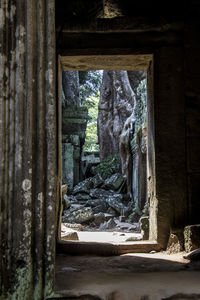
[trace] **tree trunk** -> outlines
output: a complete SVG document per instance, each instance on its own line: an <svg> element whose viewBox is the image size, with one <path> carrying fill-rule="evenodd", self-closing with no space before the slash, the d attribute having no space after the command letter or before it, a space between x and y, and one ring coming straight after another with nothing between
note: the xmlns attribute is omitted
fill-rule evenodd
<svg viewBox="0 0 200 300"><path fill-rule="evenodd" d="M134 109L135 103L135 95L130 85L129 79L126 71L104 71L103 76L100 101L99 103L98 122L98 136L100 148L100 155L101 159L105 158L109 155L119 153L119 139L126 120L130 117Z"/></svg>
<svg viewBox="0 0 200 300"><path fill-rule="evenodd" d="M62 74L62 84L64 96L65 97L64 102L64 106L73 105L80 106L79 87L79 80L78 71L63 71Z"/></svg>

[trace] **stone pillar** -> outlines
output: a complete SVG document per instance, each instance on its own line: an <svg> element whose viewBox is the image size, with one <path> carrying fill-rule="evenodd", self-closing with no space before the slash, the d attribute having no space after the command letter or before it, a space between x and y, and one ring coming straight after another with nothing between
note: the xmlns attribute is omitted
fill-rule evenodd
<svg viewBox="0 0 200 300"><path fill-rule="evenodd" d="M74 185L74 148L72 144L70 143L62 143L62 154L63 158L62 161L63 161L62 166L62 182L63 184L67 184L69 189L72 189Z"/></svg>
<svg viewBox="0 0 200 300"><path fill-rule="evenodd" d="M0 107L0 211L0 265L1 273L0 288L3 298L8 299L44 299L51 295L53 286L55 250L55 236L57 224L56 208L58 176L56 140L56 131L55 64L55 54L54 1L32 0L28 1L0 0Z"/></svg>
<svg viewBox="0 0 200 300"><path fill-rule="evenodd" d="M135 206L141 211L143 210L145 203L147 199L147 174L146 170L147 170L146 148L146 140L145 142L146 135L140 131L132 140L131 143L132 152L133 168L133 179L132 184L133 194L133 198Z"/></svg>
<svg viewBox="0 0 200 300"><path fill-rule="evenodd" d="M81 160L85 138L85 134L87 123L88 115L88 111L86 107L68 106L63 108L62 127L62 135L63 151L62 155L63 157L62 176L62 180L63 184L68 184L71 189L75 185L82 180L81 167L82 160Z"/></svg>

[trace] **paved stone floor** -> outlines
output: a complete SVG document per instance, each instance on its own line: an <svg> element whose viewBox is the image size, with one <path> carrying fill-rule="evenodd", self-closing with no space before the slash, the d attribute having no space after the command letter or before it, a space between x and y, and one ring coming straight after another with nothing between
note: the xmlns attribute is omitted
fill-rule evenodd
<svg viewBox="0 0 200 300"><path fill-rule="evenodd" d="M118 256L103 257L97 256L73 256L61 255L57 256L56 265L56 290L60 293L69 297L76 297L82 295L90 295L100 297L96 299L119 300L144 300L177 299L181 300L190 299L200 299L200 262L192 263L183 258L184 253L172 254L166 254L164 251L159 253L145 254L129 254ZM169 298L178 294L178 298Z"/></svg>

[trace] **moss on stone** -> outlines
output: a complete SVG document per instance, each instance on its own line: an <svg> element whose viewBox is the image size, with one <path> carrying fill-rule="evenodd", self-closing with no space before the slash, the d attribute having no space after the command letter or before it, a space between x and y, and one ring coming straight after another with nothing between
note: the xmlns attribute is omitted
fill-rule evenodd
<svg viewBox="0 0 200 300"><path fill-rule="evenodd" d="M102 178L104 180L120 170L120 159L118 155L116 154L114 155L110 155L105 158L96 168L95 171L95 173L100 175Z"/></svg>

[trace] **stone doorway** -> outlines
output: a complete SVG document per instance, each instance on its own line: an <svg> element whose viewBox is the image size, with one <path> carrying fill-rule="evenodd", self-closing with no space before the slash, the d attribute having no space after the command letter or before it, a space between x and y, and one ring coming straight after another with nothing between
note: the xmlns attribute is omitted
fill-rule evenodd
<svg viewBox="0 0 200 300"><path fill-rule="evenodd" d="M153 59L152 55L127 55L121 56L112 55L97 56L91 55L93 56L59 56L59 88L61 91L62 85L62 77L61 75L63 71L77 71L81 70L81 71L90 69L91 70L103 69L107 72L112 69L114 69L118 72L125 69L130 73L133 69L137 72L145 71L147 75L147 79L148 95L147 104L150 114L152 114L153 97L152 88L153 78L152 66L153 68L152 59ZM154 169L152 164L154 160L154 153L152 153L152 144L153 138L151 135L153 135L152 128L153 119L148 117L147 124L147 129L150 133L150 137L148 137L147 162L147 166L148 178L151 178L151 182L148 183L149 187L146 196L150 204L151 198L150 194L153 187L153 176L151 176ZM138 162L137 150L133 149L135 152L135 157L133 154L133 162L135 165L135 169ZM133 180L138 181L138 174L133 174ZM81 114L84 120L83 107L80 107ZM147 241L148 236L144 234L143 239ZM62 95L63 94L59 93L60 103L62 100ZM136 203L137 199L133 199L136 205L139 203ZM128 244L134 244L132 241L138 239L136 238L131 241L132 242ZM136 196L137 192L135 189L134 193ZM156 223L154 216L154 221L150 223ZM138 187L136 181L134 185ZM64 243L69 245L69 241ZM62 126L70 128L70 124L69 126ZM71 143L67 143L69 148L70 144ZM124 216L119 213L120 217ZM141 136L140 133L136 136Z"/></svg>

